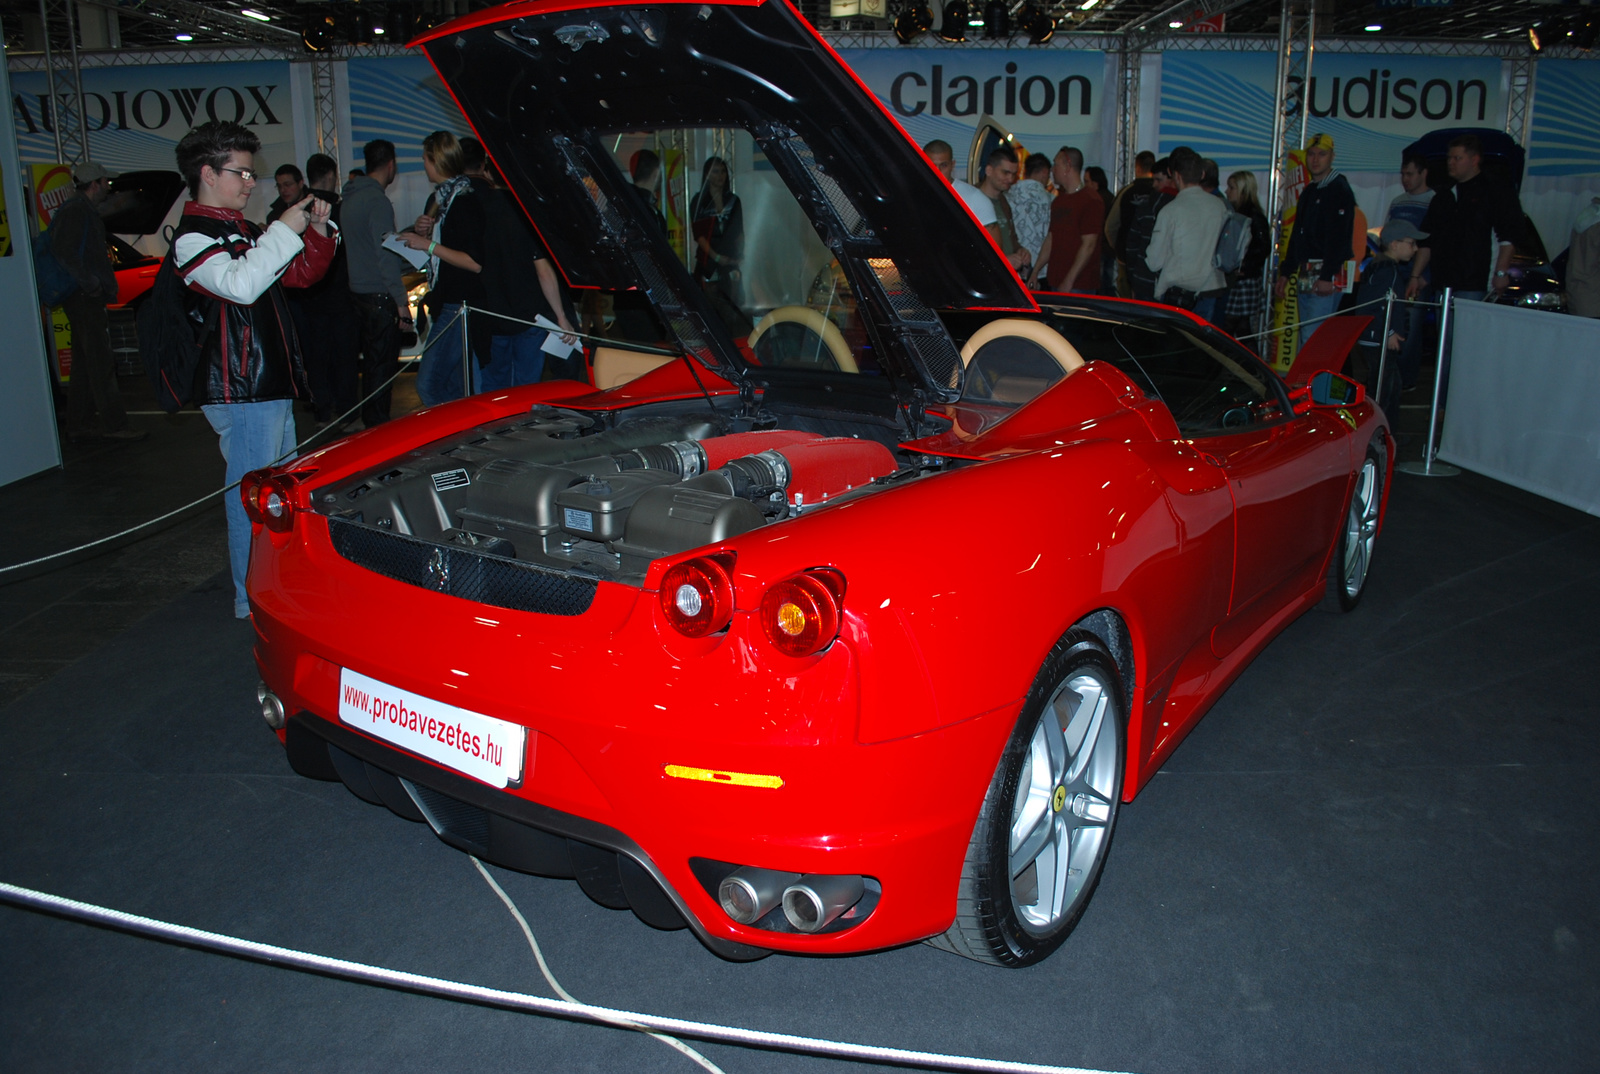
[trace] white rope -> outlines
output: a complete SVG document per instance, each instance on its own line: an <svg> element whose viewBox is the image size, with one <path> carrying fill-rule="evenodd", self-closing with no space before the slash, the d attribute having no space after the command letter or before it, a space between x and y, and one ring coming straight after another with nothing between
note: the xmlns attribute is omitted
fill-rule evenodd
<svg viewBox="0 0 1600 1074"><path fill-rule="evenodd" d="M518 923L536 959L539 968L546 981L561 999L571 1003L579 1002L557 981L550 969L539 944L525 917L515 903L477 857L468 855L473 864ZM712 1074L725 1074L722 1069L699 1052L671 1036L635 1026L639 1031L658 1040L683 1054Z"/></svg>
<svg viewBox="0 0 1600 1074"><path fill-rule="evenodd" d="M183 926L0 882L0 900L28 909L236 957L339 978L481 1005L585 1021L634 1030L642 1028L748 1047L935 1070L982 1072L986 1074L1113 1074L1109 1072L857 1044L789 1034L768 1032L621 1010L494 989L304 952Z"/></svg>
<svg viewBox="0 0 1600 1074"><path fill-rule="evenodd" d="M108 536L71 548L0 568L0 577L117 542L205 504L209 500L226 494L239 486L239 482L235 481L171 511ZM302 450L327 432L359 411L366 403L386 389L412 365L420 361L420 354L404 361L393 375L323 429L318 430L296 444L291 451L274 460L273 465L300 454ZM443 329L454 323L453 319L431 334L423 348L423 353L441 337Z"/></svg>

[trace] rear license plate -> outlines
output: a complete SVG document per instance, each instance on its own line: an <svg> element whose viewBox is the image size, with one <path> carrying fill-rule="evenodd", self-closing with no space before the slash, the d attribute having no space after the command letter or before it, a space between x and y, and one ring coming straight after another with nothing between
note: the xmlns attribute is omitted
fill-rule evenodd
<svg viewBox="0 0 1600 1074"><path fill-rule="evenodd" d="M347 669L340 669L339 716L343 723L501 789L522 784L527 728L406 691Z"/></svg>

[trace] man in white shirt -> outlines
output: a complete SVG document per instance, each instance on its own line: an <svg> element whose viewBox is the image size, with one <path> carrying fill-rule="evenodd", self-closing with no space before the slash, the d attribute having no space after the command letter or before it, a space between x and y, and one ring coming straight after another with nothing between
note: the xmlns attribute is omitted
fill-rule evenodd
<svg viewBox="0 0 1600 1074"><path fill-rule="evenodd" d="M1018 245L1027 251L1029 260L1037 267L1042 264L1039 259L1040 250L1049 232L1051 209L1051 196L1046 186L1051 174L1051 158L1045 154L1035 153L1029 156L1024 167L1024 178L1015 183L1005 194L1012 211L1014 229Z"/></svg>
<svg viewBox="0 0 1600 1074"><path fill-rule="evenodd" d="M1203 162L1197 153L1180 146L1170 157L1172 171L1178 190L1176 197L1159 212L1146 256L1148 266L1159 273L1155 292L1158 301L1190 309L1203 320L1213 320L1226 289L1225 275L1213 264L1217 241L1229 211L1225 201L1209 195L1202 186Z"/></svg>
<svg viewBox="0 0 1600 1074"><path fill-rule="evenodd" d="M998 218L993 204L989 198L975 186L955 178L952 147L946 141L936 139L923 146L923 153L968 206L981 225L995 235Z"/></svg>

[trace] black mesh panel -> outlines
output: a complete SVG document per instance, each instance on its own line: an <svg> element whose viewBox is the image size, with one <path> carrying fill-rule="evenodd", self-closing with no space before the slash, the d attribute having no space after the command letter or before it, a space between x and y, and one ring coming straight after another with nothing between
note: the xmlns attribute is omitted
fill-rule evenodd
<svg viewBox="0 0 1600 1074"><path fill-rule="evenodd" d="M333 546L342 557L364 568L401 582L483 604L514 610L564 616L582 615L590 607L598 584L594 581L460 547L435 544L405 535L390 533L332 516L328 520Z"/></svg>

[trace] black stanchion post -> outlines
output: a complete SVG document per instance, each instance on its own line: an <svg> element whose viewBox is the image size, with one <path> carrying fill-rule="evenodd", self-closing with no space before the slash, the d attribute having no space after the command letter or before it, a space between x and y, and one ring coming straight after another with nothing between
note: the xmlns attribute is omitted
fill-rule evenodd
<svg viewBox="0 0 1600 1074"><path fill-rule="evenodd" d="M468 329L468 317L470 308L464 301L460 308L463 384L463 398L473 394L472 383L472 368L473 358L470 337Z"/></svg>
<svg viewBox="0 0 1600 1074"><path fill-rule="evenodd" d="M1446 286L1443 291L1440 304L1438 345L1436 355L1436 364L1427 438L1422 461L1408 461L1397 464L1396 469L1408 473L1424 476L1457 476L1460 472L1459 468L1443 463L1435 464L1435 446L1441 389L1445 378L1445 359L1450 332L1452 289Z"/></svg>
<svg viewBox="0 0 1600 1074"><path fill-rule="evenodd" d="M1387 341L1390 330L1392 311L1395 296L1392 288L1387 291L1385 298L1385 306L1382 330L1379 336L1379 359L1373 393L1375 401L1381 401L1383 392L1384 376L1386 369L1388 348ZM1395 419L1391 418L1391 426Z"/></svg>

